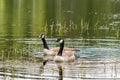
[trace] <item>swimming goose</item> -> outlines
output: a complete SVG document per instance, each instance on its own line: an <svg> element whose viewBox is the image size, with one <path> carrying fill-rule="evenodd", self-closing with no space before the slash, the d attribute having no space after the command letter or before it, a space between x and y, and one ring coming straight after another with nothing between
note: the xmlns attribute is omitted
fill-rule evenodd
<svg viewBox="0 0 120 80"><path fill-rule="evenodd" d="M56 50L52 49L49 49L49 48L45 39L45 38L44 34L40 34L39 38L40 37L42 41L43 42L44 50L43 50L45 55L56 55Z"/></svg>
<svg viewBox="0 0 120 80"><path fill-rule="evenodd" d="M53 56L57 54L59 50L59 47L57 47L50 49L49 48L45 39L45 36L42 32L42 35L41 33L39 37L41 38L41 39L43 43L44 47L44 53L45 55L49 55ZM67 48L66 46L63 50L63 52L66 51L74 51L76 49L74 48Z"/></svg>
<svg viewBox="0 0 120 80"><path fill-rule="evenodd" d="M61 61L59 62L64 61L74 61L75 59L75 54L74 56L75 51L64 51L63 53L64 45L64 40L60 38L59 38L55 41L60 43L60 48L58 52L54 57L54 61Z"/></svg>

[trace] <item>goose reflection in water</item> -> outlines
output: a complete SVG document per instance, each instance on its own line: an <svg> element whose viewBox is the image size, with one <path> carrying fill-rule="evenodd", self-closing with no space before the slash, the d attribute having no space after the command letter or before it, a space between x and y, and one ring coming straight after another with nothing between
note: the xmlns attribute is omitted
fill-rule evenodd
<svg viewBox="0 0 120 80"><path fill-rule="evenodd" d="M43 75L46 74L46 72L47 72L47 74L49 74L50 75L51 74L52 76L50 76L54 78L54 77L57 76L56 74L58 74L58 77L57 78L58 78L58 80L63 80L64 77L64 70L63 69L68 64L64 62L64 63L63 62L54 62L54 61L45 60L43 61L44 70L43 70L44 72L43 73ZM51 67L53 71L52 74L51 74ZM54 73L55 73L55 76L54 76ZM57 70L57 73L56 73ZM46 68L46 70L45 69ZM47 69L48 69L48 70ZM47 70L47 71L46 70Z"/></svg>
<svg viewBox="0 0 120 80"><path fill-rule="evenodd" d="M59 73L59 80L63 80L63 69L61 65L58 65Z"/></svg>

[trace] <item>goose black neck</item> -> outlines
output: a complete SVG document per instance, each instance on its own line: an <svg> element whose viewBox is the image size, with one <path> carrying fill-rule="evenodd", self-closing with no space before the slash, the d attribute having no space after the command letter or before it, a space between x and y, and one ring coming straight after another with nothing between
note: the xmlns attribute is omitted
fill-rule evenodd
<svg viewBox="0 0 120 80"><path fill-rule="evenodd" d="M49 49L49 47L47 45L45 38L42 38L43 44L45 49Z"/></svg>
<svg viewBox="0 0 120 80"><path fill-rule="evenodd" d="M59 51L57 55L62 56L62 52L64 47L64 39L63 41L60 45L60 47Z"/></svg>

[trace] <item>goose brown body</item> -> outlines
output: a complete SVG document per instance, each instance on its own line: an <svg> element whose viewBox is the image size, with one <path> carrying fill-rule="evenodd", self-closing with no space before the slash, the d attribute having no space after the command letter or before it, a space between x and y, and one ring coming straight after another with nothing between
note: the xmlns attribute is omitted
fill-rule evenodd
<svg viewBox="0 0 120 80"><path fill-rule="evenodd" d="M55 56L58 52L60 48L58 47L50 49L44 49L44 54L46 55L50 55L48 56L52 55L50 56ZM72 52L76 50L73 48L67 48L67 47L63 49L63 53L67 53L65 52L69 53L67 52Z"/></svg>

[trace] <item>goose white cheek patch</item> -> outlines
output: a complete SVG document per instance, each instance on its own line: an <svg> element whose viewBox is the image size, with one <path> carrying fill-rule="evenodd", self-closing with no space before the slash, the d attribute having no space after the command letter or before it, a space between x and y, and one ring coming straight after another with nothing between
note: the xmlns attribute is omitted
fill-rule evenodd
<svg viewBox="0 0 120 80"><path fill-rule="evenodd" d="M42 35L42 38L44 38L44 35Z"/></svg>
<svg viewBox="0 0 120 80"><path fill-rule="evenodd" d="M62 40L58 41L61 43L64 41Z"/></svg>

